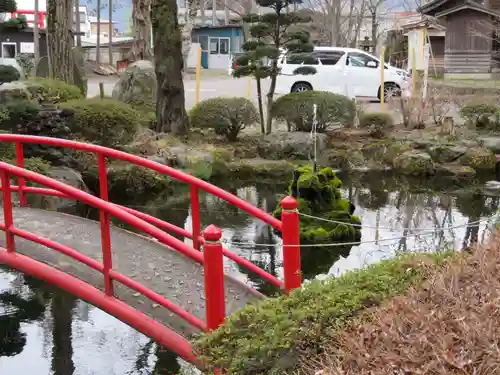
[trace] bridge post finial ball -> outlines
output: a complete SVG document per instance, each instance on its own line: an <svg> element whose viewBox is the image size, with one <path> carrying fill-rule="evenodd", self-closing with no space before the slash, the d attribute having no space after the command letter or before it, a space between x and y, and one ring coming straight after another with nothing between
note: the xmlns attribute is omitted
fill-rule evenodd
<svg viewBox="0 0 500 375"><path fill-rule="evenodd" d="M218 241L222 238L222 233L221 229L216 226L212 224L211 223L203 232L203 236L205 240L210 241Z"/></svg>
<svg viewBox="0 0 500 375"><path fill-rule="evenodd" d="M298 205L298 203L296 199L291 196L286 196L281 202L281 206L283 210L293 210L297 209Z"/></svg>

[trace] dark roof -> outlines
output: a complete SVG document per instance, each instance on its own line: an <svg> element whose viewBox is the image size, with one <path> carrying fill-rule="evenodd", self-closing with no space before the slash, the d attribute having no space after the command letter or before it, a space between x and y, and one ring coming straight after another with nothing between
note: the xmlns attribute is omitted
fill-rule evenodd
<svg viewBox="0 0 500 375"><path fill-rule="evenodd" d="M428 17L424 16L423 15L424 19L409 23L401 26L401 28L405 30L409 29L420 28L426 28L435 29L443 31L447 29L446 28L440 21L433 17Z"/></svg>
<svg viewBox="0 0 500 375"><path fill-rule="evenodd" d="M203 29L219 29L234 28L238 28L238 29L242 28L242 25L240 24L231 24L227 25L217 25L215 26L211 25L199 26L201 25L195 26L192 28L196 30Z"/></svg>
<svg viewBox="0 0 500 375"><path fill-rule="evenodd" d="M445 16L462 10L469 9L494 16L500 18L500 12L484 6L478 2L473 0L458 1L446 0L434 0L418 8L417 11L425 15L431 15L437 18Z"/></svg>

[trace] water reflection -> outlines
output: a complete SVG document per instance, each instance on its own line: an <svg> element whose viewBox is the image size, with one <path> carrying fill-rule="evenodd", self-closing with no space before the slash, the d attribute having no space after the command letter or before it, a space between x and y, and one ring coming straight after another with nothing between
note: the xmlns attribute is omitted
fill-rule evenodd
<svg viewBox="0 0 500 375"><path fill-rule="evenodd" d="M36 374L79 375L118 375L175 374L186 365L169 352L163 350L147 338L101 311L38 281L0 268L0 371L8 375L23 372ZM454 186L439 180L424 181L377 176L342 176L344 181L343 196L351 200L356 207L355 214L361 218L363 243L353 247L305 247L301 248L302 266L306 278L312 278L318 274L336 274L388 257L403 251L433 251L437 249L462 249L484 240L496 223L500 197L484 195L481 188L483 181L475 181L475 187ZM245 257L269 272L283 278L281 239L273 233L272 228L214 197L203 194L200 197L202 225L214 224L222 227L225 246ZM170 198L135 203L137 208L191 231L191 211L188 191L184 189ZM242 198L269 212L275 208L286 188L286 184L268 185L242 182L225 188ZM226 271L250 283L269 296L277 291L269 284L230 261L225 262ZM80 206L77 212L87 217L98 219L97 213Z"/></svg>

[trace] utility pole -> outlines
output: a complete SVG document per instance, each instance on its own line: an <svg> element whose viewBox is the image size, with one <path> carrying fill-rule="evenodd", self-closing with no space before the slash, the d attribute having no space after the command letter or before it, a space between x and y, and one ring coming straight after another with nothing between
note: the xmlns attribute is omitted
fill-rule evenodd
<svg viewBox="0 0 500 375"><path fill-rule="evenodd" d="M113 55L112 46L113 26L112 19L113 7L112 0L108 0L108 15L109 19L108 28L108 53L109 55L108 62L110 66L113 66Z"/></svg>
<svg viewBox="0 0 500 375"><path fill-rule="evenodd" d="M35 70L40 58L39 37L39 0L35 0L34 3L34 21L33 25L34 47L34 56L35 62L34 60ZM33 73L35 72L31 72L29 73Z"/></svg>
<svg viewBox="0 0 500 375"><path fill-rule="evenodd" d="M101 29L100 18L101 4L101 0L97 0L97 29L96 48L96 62L99 66L100 62L100 39Z"/></svg>
<svg viewBox="0 0 500 375"><path fill-rule="evenodd" d="M217 24L217 18L216 14L217 6L217 0L212 0L212 26L216 26Z"/></svg>
<svg viewBox="0 0 500 375"><path fill-rule="evenodd" d="M80 9L80 0L75 0L75 15L76 23L77 43L77 47L81 47L81 34L80 36L81 30L81 21L79 7Z"/></svg>
<svg viewBox="0 0 500 375"><path fill-rule="evenodd" d="M225 25L228 25L229 23L229 11L228 0L224 0L224 19Z"/></svg>

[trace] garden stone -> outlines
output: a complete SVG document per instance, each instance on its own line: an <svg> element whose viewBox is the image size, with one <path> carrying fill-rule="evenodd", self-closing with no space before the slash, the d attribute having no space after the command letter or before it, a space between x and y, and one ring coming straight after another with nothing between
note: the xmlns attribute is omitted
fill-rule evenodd
<svg viewBox="0 0 500 375"><path fill-rule="evenodd" d="M8 101L15 100L30 100L31 96L27 86L24 82L16 81L15 82L5 83L2 85L0 85L0 103L4 103Z"/></svg>
<svg viewBox="0 0 500 375"><path fill-rule="evenodd" d="M436 164L436 170L440 175L453 177L460 178L470 178L475 176L476 172L472 167L455 164Z"/></svg>
<svg viewBox="0 0 500 375"><path fill-rule="evenodd" d="M484 146L486 148L492 151L497 154L499 154L500 152L500 137L481 137L483 138L479 138L479 140Z"/></svg>
<svg viewBox="0 0 500 375"><path fill-rule="evenodd" d="M308 160L313 158L314 152L314 148L312 139L309 133L301 132L277 132L265 136L260 140L257 146L259 157L270 160ZM318 158L325 151L327 144L327 136L324 134L316 134L316 151Z"/></svg>
<svg viewBox="0 0 500 375"><path fill-rule="evenodd" d="M486 148L476 147L474 148L467 149L466 153L462 156L459 159L460 164L471 167L475 169L489 170L493 170L495 168L496 158L495 154L490 150Z"/></svg>
<svg viewBox="0 0 500 375"><path fill-rule="evenodd" d="M455 161L460 157L466 153L467 149L465 146L453 145L436 145L428 148L428 152L431 156L434 161L438 163L447 163Z"/></svg>
<svg viewBox="0 0 500 375"><path fill-rule="evenodd" d="M112 98L138 107L144 107L153 110L156 102L157 81L154 66L152 62L143 60L132 63L121 76L119 80L114 86L112 94Z"/></svg>
<svg viewBox="0 0 500 375"><path fill-rule="evenodd" d="M431 175L435 173L435 166L433 161L431 157L428 153L424 152L416 151L406 151L396 157L393 162L393 165L395 169L404 174L413 175Z"/></svg>

